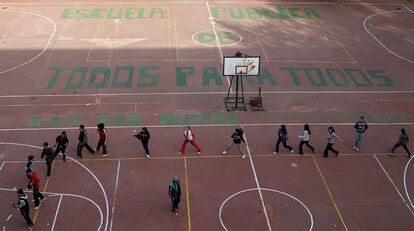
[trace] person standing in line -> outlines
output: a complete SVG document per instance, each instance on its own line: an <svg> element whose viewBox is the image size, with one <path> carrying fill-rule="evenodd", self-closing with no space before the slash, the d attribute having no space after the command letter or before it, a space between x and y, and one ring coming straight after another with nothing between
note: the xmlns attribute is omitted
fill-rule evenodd
<svg viewBox="0 0 414 231"><path fill-rule="evenodd" d="M408 158L411 158L411 154L407 146L409 141L409 139L405 129L403 127L401 130L401 133L398 140L388 154L388 155L393 156L395 149L401 146L404 148L408 155Z"/></svg>
<svg viewBox="0 0 414 231"><path fill-rule="evenodd" d="M175 176L169 185L169 196L171 200L171 206L172 204L171 211L176 214L174 215L178 215L178 213L176 211L177 208L179 208L179 206L181 195L181 191L180 182L179 178Z"/></svg>
<svg viewBox="0 0 414 231"><path fill-rule="evenodd" d="M335 138L343 142L343 140L336 134L334 129L333 127L329 127L328 129L328 133L326 137L327 139L327 145L324 151L323 159L328 157L328 152L330 151L334 152L337 157L339 153L340 152L336 150L331 146L333 146L335 142L334 140Z"/></svg>
<svg viewBox="0 0 414 231"><path fill-rule="evenodd" d="M150 134L147 128L145 127L143 127L141 131L138 133L137 134L135 129L134 132L133 136L140 140L145 151L145 155L148 159L150 156L150 154L148 146L150 137Z"/></svg>
<svg viewBox="0 0 414 231"><path fill-rule="evenodd" d="M45 198L41 192L40 194L40 180L36 173L34 172L29 169L27 170L26 171L26 176L28 177L29 181L27 188L33 190L33 195L35 204L35 208L33 209L37 209L40 207L40 203L42 203L45 199Z"/></svg>
<svg viewBox="0 0 414 231"><path fill-rule="evenodd" d="M185 138L182 144L179 154L184 154L186 145L189 143L197 150L197 154L199 154L201 153L201 149L195 142L195 136L190 127L191 126L187 126L185 130L184 131L184 136Z"/></svg>
<svg viewBox="0 0 414 231"><path fill-rule="evenodd" d="M57 149L55 149L54 158L61 152L63 156L63 161L66 161L66 149L69 142L69 140L65 131L62 131L61 134L56 137L55 145L53 146Z"/></svg>
<svg viewBox="0 0 414 231"><path fill-rule="evenodd" d="M282 143L284 147L284 148L289 149L292 154L293 152L293 148L286 143L288 139L288 133L286 128L285 125L281 125L281 126L278 131L278 139L276 143L276 148L274 153L276 156L279 152L279 147L280 143Z"/></svg>
<svg viewBox="0 0 414 231"><path fill-rule="evenodd" d="M20 209L20 212L23 217L25 220L29 228L31 228L33 227L33 223L30 217L30 207L28 202L27 197L23 191L23 189L18 189L17 191L18 201L12 204L14 208Z"/></svg>
<svg viewBox="0 0 414 231"><path fill-rule="evenodd" d="M45 157L47 169L47 175L46 179L48 179L50 176L52 168L52 164L55 156L55 152L51 146L50 148L48 142L44 142L43 145L43 149L41 155L41 159L43 159Z"/></svg>
<svg viewBox="0 0 414 231"><path fill-rule="evenodd" d="M29 155L28 158L28 160L25 166L25 170L29 170L27 169L33 170L33 163L34 157L33 155Z"/></svg>
<svg viewBox="0 0 414 231"><path fill-rule="evenodd" d="M246 143L243 137L243 134L244 132L242 128L236 128L234 133L231 136L232 140L230 144L227 146L223 152L223 154L226 154L230 148L236 145L239 151L242 156L242 158L245 158L246 156L243 151L241 147L241 142Z"/></svg>
<svg viewBox="0 0 414 231"><path fill-rule="evenodd" d="M94 152L95 154L95 150L94 150L89 146L88 141L87 131L85 130L84 125L80 125L79 128L80 132L78 137L78 141L77 152L78 157L82 158L82 151L83 147L86 147L87 150L93 154Z"/></svg>
<svg viewBox="0 0 414 231"><path fill-rule="evenodd" d="M315 150L309 143L309 137L311 133L310 128L308 124L305 124L304 127L303 135L300 135L298 136L300 140L299 149L299 154L303 155L303 146L305 143L307 147L312 150L313 154L315 151Z"/></svg>
<svg viewBox="0 0 414 231"><path fill-rule="evenodd" d="M106 129L104 127L104 123L99 123L97 126L97 132L99 135L99 140L96 149L96 151L99 151L102 146L103 150L103 153L102 153L104 157L109 155L107 151L107 147L108 137Z"/></svg>
<svg viewBox="0 0 414 231"><path fill-rule="evenodd" d="M359 121L355 123L354 127L356 132L355 137L355 141L353 146L353 150L357 151L360 149L360 145L362 140L362 138L365 132L368 128L368 124L365 121L364 116L360 116L360 117Z"/></svg>

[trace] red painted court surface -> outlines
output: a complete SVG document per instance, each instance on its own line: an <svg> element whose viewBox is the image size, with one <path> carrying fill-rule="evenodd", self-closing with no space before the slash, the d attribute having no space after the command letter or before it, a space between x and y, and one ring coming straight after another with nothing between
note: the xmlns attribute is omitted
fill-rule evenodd
<svg viewBox="0 0 414 231"><path fill-rule="evenodd" d="M26 230L23 218L10 204L17 200L15 190L27 186L24 168L28 154L35 155L34 171L41 176L41 187L47 199L38 210L33 210L32 193L27 191L31 208L30 214L35 223L33 230L365 230L414 230L414 164L402 149L397 149L393 157L386 155L398 138L401 128L405 128L410 138L414 137L414 5L405 1L303 1L299 2L267 1L46 1L2 1L0 7L0 230ZM260 76L243 78L245 100L257 95L261 86L264 111L226 111L223 101L231 82L223 74L222 57L234 55L237 51L261 58ZM89 133L89 145L97 145L96 125L104 121L109 134L109 157L83 152L83 160L76 156L78 124L85 124ZM64 163L58 156L54 163L51 179L45 180L45 163L40 158L42 142L54 143L55 137L63 130L67 131L70 141L67 151L70 159ZM167 187L174 175L181 179L182 196L178 216L171 213ZM233 131L242 126L245 132L246 145L242 145L248 157L242 159L236 148L222 155ZM334 147L340 151L339 157L322 158L328 126L334 126L343 143L337 142ZM185 125L191 125L202 151L199 155L190 145L184 155L178 155ZM369 126L359 151L353 151L354 124L364 114ZM305 155L298 155L299 136L305 123L309 123L312 131L310 143L317 149L314 154L304 147ZM282 147L279 155L274 155L277 130L284 123L289 133L288 143L294 147L293 154ZM150 144L151 158L146 158L140 143L131 133L147 126L151 134ZM413 151L412 141L407 145Z"/></svg>

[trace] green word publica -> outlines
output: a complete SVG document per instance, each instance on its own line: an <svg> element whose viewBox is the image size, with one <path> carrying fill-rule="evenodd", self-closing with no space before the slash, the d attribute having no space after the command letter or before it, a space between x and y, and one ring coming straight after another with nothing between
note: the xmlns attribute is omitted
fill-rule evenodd
<svg viewBox="0 0 414 231"><path fill-rule="evenodd" d="M275 6L271 8L250 8L236 7L237 8L228 7L230 8L216 7L213 8L213 16L217 19L224 16L228 18L235 19L258 19L262 18L269 19L320 19L321 17L317 12L310 8L298 9L300 8L286 8L282 6Z"/></svg>
<svg viewBox="0 0 414 231"><path fill-rule="evenodd" d="M395 86L394 82L390 78L384 71L372 69L364 70L352 68L346 68L342 69L336 68L327 68L323 69L319 68L313 68L285 67L279 68L289 75L293 83L297 86L301 86L303 82L307 82L311 85L317 87L325 87L329 85L333 85L339 87L347 87L351 86L362 87L373 87L375 81L375 86L379 86L386 87Z"/></svg>
<svg viewBox="0 0 414 231"><path fill-rule="evenodd" d="M215 112L210 114L197 113L189 114L163 114L159 115L159 123L154 125L196 125L219 124L238 124L239 121L236 113L228 112ZM29 119L28 124L29 127L54 127L77 126L80 124L89 124L92 116L82 115L77 115L75 116L33 116ZM97 117L93 121L101 122L108 126L140 126L145 124L145 117L141 114L125 114L121 113L119 114L102 114Z"/></svg>
<svg viewBox="0 0 414 231"><path fill-rule="evenodd" d="M94 8L90 9L86 8L67 8L64 9L61 17L64 19L142 19L165 18L164 9L160 8L152 8L148 9L144 8Z"/></svg>

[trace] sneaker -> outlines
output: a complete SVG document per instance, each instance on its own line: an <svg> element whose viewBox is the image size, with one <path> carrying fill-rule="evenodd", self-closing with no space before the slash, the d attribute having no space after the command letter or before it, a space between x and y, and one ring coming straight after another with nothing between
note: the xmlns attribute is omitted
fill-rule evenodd
<svg viewBox="0 0 414 231"><path fill-rule="evenodd" d="M222 154L227 154L227 151L223 151Z"/></svg>
<svg viewBox="0 0 414 231"><path fill-rule="evenodd" d="M148 154L144 155L148 158L151 156Z"/></svg>
<svg viewBox="0 0 414 231"><path fill-rule="evenodd" d="M243 160L246 156L246 154L243 154L242 157Z"/></svg>
<svg viewBox="0 0 414 231"><path fill-rule="evenodd" d="M101 156L105 157L110 155L109 154L104 154Z"/></svg>
<svg viewBox="0 0 414 231"><path fill-rule="evenodd" d="M45 196L44 198L40 200L40 203L42 203L46 200Z"/></svg>
<svg viewBox="0 0 414 231"><path fill-rule="evenodd" d="M183 153L181 151L177 154L181 155Z"/></svg>
<svg viewBox="0 0 414 231"><path fill-rule="evenodd" d="M292 147L291 153L295 152L294 151L294 149Z"/></svg>
<svg viewBox="0 0 414 231"><path fill-rule="evenodd" d="M277 152L273 152L273 154L277 155L279 153Z"/></svg>
<svg viewBox="0 0 414 231"><path fill-rule="evenodd" d="M201 154L201 152L197 152L197 154Z"/></svg>
<svg viewBox="0 0 414 231"><path fill-rule="evenodd" d="M389 156L393 156L394 154L390 152L388 154Z"/></svg>
<svg viewBox="0 0 414 231"><path fill-rule="evenodd" d="M357 151L359 151L359 148L357 147L354 149Z"/></svg>
<svg viewBox="0 0 414 231"><path fill-rule="evenodd" d="M34 209L36 210L40 208L40 206L35 206Z"/></svg>
<svg viewBox="0 0 414 231"><path fill-rule="evenodd" d="M49 180L49 179L48 175L45 179L48 180Z"/></svg>
<svg viewBox="0 0 414 231"><path fill-rule="evenodd" d="M338 156L339 152L336 152L335 156Z"/></svg>
<svg viewBox="0 0 414 231"><path fill-rule="evenodd" d="M353 150L356 150L356 148L357 147L353 146Z"/></svg>

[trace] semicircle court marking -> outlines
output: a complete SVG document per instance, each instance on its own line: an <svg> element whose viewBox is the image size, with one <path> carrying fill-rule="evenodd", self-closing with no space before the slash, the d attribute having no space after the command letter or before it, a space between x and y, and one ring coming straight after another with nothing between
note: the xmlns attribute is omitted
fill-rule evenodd
<svg viewBox="0 0 414 231"><path fill-rule="evenodd" d="M202 30L204 31L200 31L193 34L192 37L193 42L202 46L204 46L217 47L217 43L215 35L213 30ZM237 44L241 43L243 39L241 35L233 31L217 31L217 33L221 35L217 37L222 37L222 35L223 33L232 34L233 37L237 37L239 39L238 40L227 44L222 42L220 42L220 47L224 47L237 45ZM197 38L198 34L199 35L203 33L207 33L211 34L210 39L214 39L213 40L207 42L211 42L211 44L207 43L200 42Z"/></svg>
<svg viewBox="0 0 414 231"><path fill-rule="evenodd" d="M411 207L414 209L414 206L409 193L407 186L407 181L406 177L408 169L408 167L413 159L414 158L414 154L409 160L406 165L405 167L404 174L404 187L406 195Z"/></svg>
<svg viewBox="0 0 414 231"><path fill-rule="evenodd" d="M49 18L45 16L31 12L18 10L10 9L1 9L4 11L8 12L12 12L26 14L37 16L42 18L46 20L52 24L54 28L52 33L48 41L42 51L30 59L21 64L5 70L1 70L0 73L1 74L8 73L6 72L12 71L30 63L40 57L48 48L56 32L57 28L55 23Z"/></svg>
<svg viewBox="0 0 414 231"><path fill-rule="evenodd" d="M94 173L81 163L78 161L69 156L66 157L76 163L87 171L95 180L98 184L99 185L104 197L105 201L106 208L105 223L104 231L105 231L108 229L109 217L109 204L105 189L104 189L102 184L99 180ZM43 149L41 147L33 145L27 144L18 143L8 142L0 142L0 144L7 145L23 146L28 147L39 149ZM101 229L97 230L99 231Z"/></svg>
<svg viewBox="0 0 414 231"><path fill-rule="evenodd" d="M414 64L414 61L404 57L394 52L388 48L376 37L369 31L366 25L366 22L373 17L383 14L394 13L406 12L410 12L411 11L401 10L396 10L394 11L382 11L369 16L364 20L363 24L364 28L370 36L371 36L387 51L397 57L410 63ZM412 11L411 13L413 13Z"/></svg>
<svg viewBox="0 0 414 231"><path fill-rule="evenodd" d="M267 191L281 194L287 196L301 204L305 209L307 212L310 218L310 226L309 231L311 231L313 228L314 223L313 216L309 208L301 201L295 197L289 194L278 190L265 188L261 188L262 191ZM223 202L220 207L219 212L219 217L220 223L222 226L224 230L228 231L227 227L225 226L223 221L222 218L222 210L225 204L234 197L240 194L247 192L254 191L258 190L258 188L250 188L252 189L247 189L237 192L230 196L225 200Z"/></svg>
<svg viewBox="0 0 414 231"><path fill-rule="evenodd" d="M85 200L89 202L94 205L97 209L100 215L100 224L97 230L100 230L101 226L102 228L103 220L103 215L102 210L98 204L93 200L87 197L81 195L75 194L62 193L50 192L45 192L44 190L43 194L49 195L49 197L60 196L64 196L80 198ZM10 191L14 192L16 191L15 187L14 189L6 188L0 188L0 191ZM32 191L24 190L26 192L30 192Z"/></svg>

